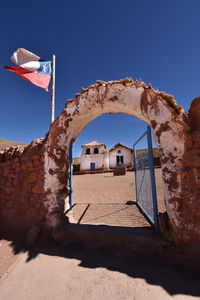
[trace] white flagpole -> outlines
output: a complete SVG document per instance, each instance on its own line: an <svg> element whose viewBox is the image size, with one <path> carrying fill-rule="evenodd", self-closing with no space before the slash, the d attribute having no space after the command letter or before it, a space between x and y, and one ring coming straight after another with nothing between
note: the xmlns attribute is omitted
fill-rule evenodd
<svg viewBox="0 0 200 300"><path fill-rule="evenodd" d="M55 117L55 55L52 55L52 76L51 91L51 125L54 121Z"/></svg>

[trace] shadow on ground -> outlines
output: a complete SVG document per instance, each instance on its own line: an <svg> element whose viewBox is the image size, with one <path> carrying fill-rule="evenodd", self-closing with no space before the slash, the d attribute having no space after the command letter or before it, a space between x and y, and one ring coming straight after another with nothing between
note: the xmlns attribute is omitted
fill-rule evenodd
<svg viewBox="0 0 200 300"><path fill-rule="evenodd" d="M161 251L156 250L152 253L147 251L131 251L120 249L116 249L112 248L108 249L97 243L94 245L87 244L73 243L63 246L58 245L56 242L50 241L46 242L40 238L32 248L26 248L23 244L16 240L13 240L12 245L14 252L28 252L27 264L31 260L36 258L40 254L62 257L69 259L76 259L80 261L79 267L92 269L99 268L104 268L113 271L123 273L133 278L140 278L145 279L148 284L161 286L171 295L184 294L194 296L200 296L200 287L199 283L200 275L198 267L188 263L187 257L180 254L178 248L174 249L172 245L167 247Z"/></svg>

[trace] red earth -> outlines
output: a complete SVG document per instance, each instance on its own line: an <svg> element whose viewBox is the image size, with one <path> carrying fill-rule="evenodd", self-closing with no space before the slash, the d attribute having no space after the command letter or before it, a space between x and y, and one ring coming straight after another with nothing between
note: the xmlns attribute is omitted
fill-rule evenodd
<svg viewBox="0 0 200 300"><path fill-rule="evenodd" d="M84 175L73 175L73 196L75 207L74 205L73 213L74 221L83 224L101 224L132 227L137 227L150 226L150 225L135 205L127 205L126 202L136 200L134 172L127 172L126 175L120 176L113 176L113 173L88 174ZM21 254L15 254L12 246L12 242L2 239L0 239L0 279L4 278L9 271L19 258ZM156 178L158 205L158 210L162 212L165 211L162 177L161 174L161 169L155 169Z"/></svg>
<svg viewBox="0 0 200 300"><path fill-rule="evenodd" d="M133 201L134 204L136 200L135 181L135 172L127 172L126 175L118 176L114 176L112 172L108 173L91 174L79 175L73 175L73 202L75 205L73 209L73 216L76 222L83 224L100 224L133 227L151 226L150 225L138 209L136 205L126 205L127 201ZM163 212L166 210L164 200L164 196L162 176L160 167L155 170L157 192L158 210L159 212Z"/></svg>

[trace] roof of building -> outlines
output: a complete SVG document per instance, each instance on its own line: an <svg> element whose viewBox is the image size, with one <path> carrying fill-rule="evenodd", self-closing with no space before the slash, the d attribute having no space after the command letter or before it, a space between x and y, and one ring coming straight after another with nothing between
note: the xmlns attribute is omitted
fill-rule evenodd
<svg viewBox="0 0 200 300"><path fill-rule="evenodd" d="M98 142L99 141L95 140L90 143L82 145L82 147L85 146L99 146L103 145L106 149L106 145Z"/></svg>
<svg viewBox="0 0 200 300"><path fill-rule="evenodd" d="M114 150L119 147L123 147L129 150L133 151L134 150L120 143L117 144L110 149L109 152Z"/></svg>

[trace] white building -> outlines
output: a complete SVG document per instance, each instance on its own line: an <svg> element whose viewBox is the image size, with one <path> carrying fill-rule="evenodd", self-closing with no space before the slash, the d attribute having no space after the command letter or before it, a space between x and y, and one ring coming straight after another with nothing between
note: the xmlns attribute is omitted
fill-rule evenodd
<svg viewBox="0 0 200 300"><path fill-rule="evenodd" d="M106 145L103 144L98 142L99 141L94 140L94 141L88 144L82 145L82 153L80 161L80 171L99 170L106 170L115 168L120 162L128 168L134 166L133 149L127 147L119 143L117 144L112 148L108 151L106 149Z"/></svg>
<svg viewBox="0 0 200 300"><path fill-rule="evenodd" d="M134 165L134 160L133 149L130 148L120 143L119 143L109 150L109 167L110 169L114 168L120 163L121 163L127 168L133 167Z"/></svg>

